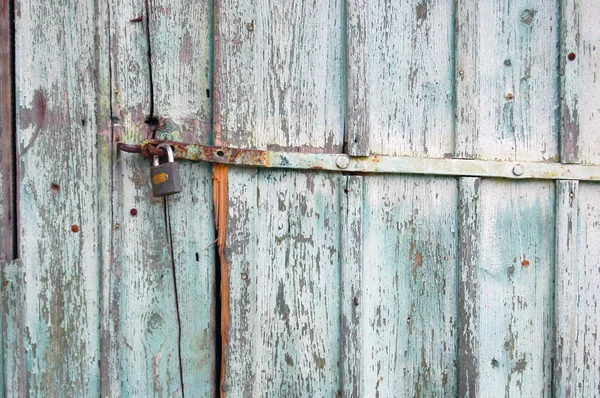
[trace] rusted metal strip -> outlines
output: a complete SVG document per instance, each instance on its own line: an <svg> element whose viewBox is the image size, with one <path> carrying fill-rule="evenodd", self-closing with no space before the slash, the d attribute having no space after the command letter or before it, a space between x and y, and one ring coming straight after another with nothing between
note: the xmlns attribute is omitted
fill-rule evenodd
<svg viewBox="0 0 600 398"><path fill-rule="evenodd" d="M169 143L174 149L176 159L245 166L292 169L306 169L362 173L405 174L418 174L471 177L490 177L514 179L577 180L588 181L600 180L600 165L585 165L504 161L490 161L459 159L438 159L380 156L355 157L342 154L326 154L300 153L254 150L180 143L170 141L148 140L138 146L120 145L121 150L140 153L146 157L161 153L157 146L162 143Z"/></svg>

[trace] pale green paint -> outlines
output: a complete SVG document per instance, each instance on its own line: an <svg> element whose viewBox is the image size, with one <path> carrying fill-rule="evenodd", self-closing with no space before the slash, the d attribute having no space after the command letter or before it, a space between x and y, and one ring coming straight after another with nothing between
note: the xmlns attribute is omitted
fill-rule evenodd
<svg viewBox="0 0 600 398"><path fill-rule="evenodd" d="M556 319L557 323L556 336L556 344L557 350L555 396L560 397L594 396L598 393L600 384L600 358L598 330L600 326L598 303L600 296L600 270L598 266L600 255L600 247L597 240L600 235L600 219L598 201L600 185L585 183L563 183L558 185L559 200L557 210L563 212L558 220L557 229Z"/></svg>
<svg viewBox="0 0 600 398"><path fill-rule="evenodd" d="M455 395L457 387L456 369L457 349L457 249L458 237L456 211L457 199L457 179L395 176L369 176L364 179L362 242L362 285L359 303L361 310L363 396L377 394L381 396L411 396Z"/></svg>
<svg viewBox="0 0 600 398"><path fill-rule="evenodd" d="M231 267L230 291L231 297L229 339L226 374L223 390L231 397L254 396L334 396L341 387L340 372L340 252L340 215L341 175L313 172L273 171L231 169L229 179L231 200L227 256Z"/></svg>
<svg viewBox="0 0 600 398"><path fill-rule="evenodd" d="M475 0L460 0L456 2L455 62L456 98L455 157L498 160L535 161L557 161L559 157L559 121L558 50L560 23L559 2L555 0L513 0L486 2Z"/></svg>
<svg viewBox="0 0 600 398"><path fill-rule="evenodd" d="M479 370L477 395L484 395L496 391L508 396L551 396L551 387L554 325L553 318L553 285L555 242L554 233L555 211L555 195L554 184L546 182L518 182L510 183L492 180L482 180L479 197L474 199L480 201L477 217L478 251L477 273L475 303L477 333L474 344Z"/></svg>
<svg viewBox="0 0 600 398"><path fill-rule="evenodd" d="M550 182L518 182L473 178L390 176L349 176L321 171L275 171L230 167L229 247L225 250L231 265L231 325L223 389L231 396L306 396L437 395L463 395L550 396L553 357L556 396L590 395L597 390L599 369L598 340L598 185L586 183ZM138 144L151 133L143 122L150 106L144 23L128 22L143 13L144 2L109 1L108 7L82 2L17 2L16 47L21 260L3 266L4 377L7 395L178 396L182 369L187 396L208 396L218 387L215 379L214 260L210 165L181 164L184 192L164 203L149 196L148 161L114 151L117 140ZM160 137L210 144L212 98L216 93L214 138L219 145L308 152L341 152L346 117L350 152L443 158L446 153L489 161L508 159L527 163L559 159L559 86L571 85L564 102L579 100L579 162L597 165L597 28L595 2L572 1L554 2L415 2L390 6L350 1L347 18L343 2L289 3L220 0L215 3L214 43L209 2L150 2L155 113L168 119ZM563 34L562 56L578 33L576 64L558 61L558 34ZM182 333L180 365L172 266L176 271ZM212 82L211 45L215 45L215 90L206 98ZM49 188L53 181L62 187L57 193ZM423 172L438 173L436 164ZM577 3L577 16L567 10ZM568 17L582 19L571 26Z"/></svg>
<svg viewBox="0 0 600 398"><path fill-rule="evenodd" d="M15 279L17 295L12 310L18 311L13 319L18 332L10 336L9 346L14 350L13 386L8 395L55 396L98 395L100 390L99 268L97 258L98 221L97 206L96 96L97 86L93 72L96 66L94 57L95 9L93 3L68 1L46 2L17 2L15 46L17 148L19 179L19 249L22 266L21 278ZM71 226L77 224L79 229L78 233L71 232ZM59 192L50 188L53 183L60 185Z"/></svg>
<svg viewBox="0 0 600 398"><path fill-rule="evenodd" d="M446 154L452 154L454 147L453 126L454 122L453 51L454 2L441 0L411 1L390 1L348 0L347 5L347 52L347 98L348 108L346 119L348 150L352 155L363 156L372 154L385 155L442 158Z"/></svg>

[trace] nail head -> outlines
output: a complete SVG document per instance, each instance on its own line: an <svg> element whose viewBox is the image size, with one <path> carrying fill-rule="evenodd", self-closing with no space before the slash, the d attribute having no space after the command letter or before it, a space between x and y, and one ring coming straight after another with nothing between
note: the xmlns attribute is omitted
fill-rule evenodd
<svg viewBox="0 0 600 398"><path fill-rule="evenodd" d="M520 164L518 164L513 167L513 173L515 176L519 176L523 175L524 171L524 167Z"/></svg>
<svg viewBox="0 0 600 398"><path fill-rule="evenodd" d="M346 155L341 155L336 158L336 165L341 169L345 169L349 166L350 160L348 156Z"/></svg>

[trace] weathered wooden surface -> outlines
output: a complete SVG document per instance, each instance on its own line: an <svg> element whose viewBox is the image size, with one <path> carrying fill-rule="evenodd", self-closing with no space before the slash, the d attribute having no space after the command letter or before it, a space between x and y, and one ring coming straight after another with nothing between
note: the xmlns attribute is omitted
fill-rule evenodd
<svg viewBox="0 0 600 398"><path fill-rule="evenodd" d="M229 344L226 351L225 378L222 389L228 396L335 396L341 387L339 367L340 355L340 256L339 252L340 232L340 176L315 172L260 172L249 170L240 170L229 175L230 208L229 212L227 260L231 263Z"/></svg>
<svg viewBox="0 0 600 398"><path fill-rule="evenodd" d="M14 234L13 227L16 220L13 219L14 213L14 181L13 177L14 167L13 109L12 104L13 95L12 88L12 54L11 9L9 1L1 1L0 6L0 339L2 343L0 347L0 392L5 394L4 350L6 330L4 330L5 322L4 315L6 311L5 304L7 299L6 291L7 287L3 283L3 273L7 262L15 257L14 248Z"/></svg>
<svg viewBox="0 0 600 398"><path fill-rule="evenodd" d="M456 114L456 157L505 160L555 161L559 159L558 139L559 133L556 111L559 105L557 71L559 28L559 3L553 0L497 2L480 2L476 0L457 1L456 18Z"/></svg>
<svg viewBox="0 0 600 398"><path fill-rule="evenodd" d="M579 285L579 268L577 263L578 245L577 241L579 204L579 183L559 181L556 185L556 254L555 277L555 323L556 327L554 348L556 353L554 384L554 395L560 397L570 397L578 395L576 366L578 362L577 353L578 330L577 329Z"/></svg>
<svg viewBox="0 0 600 398"><path fill-rule="evenodd" d="M311 173L242 170L234 167L229 170L229 224L222 277L230 274L229 288L223 283L222 297L229 297L223 307L223 339L222 393L229 396L274 395L334 395L340 387L338 362L341 357L337 343L339 336L339 248L338 177ZM251 148L320 152L341 152L344 127L344 4L335 0L315 3L296 1L288 3L221 0L215 2L214 142L218 145Z"/></svg>
<svg viewBox="0 0 600 398"><path fill-rule="evenodd" d="M363 392L363 332L362 315L363 269L365 265L363 255L362 229L364 192L363 187L363 177L349 176L341 179L341 183L344 194L342 194L340 211L341 225L346 227L341 229L341 240L340 244L341 256L340 278L341 282L341 307L342 317L341 321L342 359L341 366L342 396L356 398L362 396Z"/></svg>
<svg viewBox="0 0 600 398"><path fill-rule="evenodd" d="M558 183L557 189L558 193L557 211L559 216L557 226L556 311L556 344L557 356L555 376L555 395L559 397L596 396L600 390L600 358L598 330L600 323L597 303L600 296L600 271L598 267L599 250L598 239L600 235L600 218L598 210L598 198L600 187L596 184L574 183Z"/></svg>
<svg viewBox="0 0 600 398"><path fill-rule="evenodd" d="M211 244L214 240L211 194L211 167L204 165L182 164L179 169L186 193L165 201L153 198L148 177L150 162L136 156L118 154L113 173L113 189L116 193L112 208L113 232L114 256L107 287L110 296L108 318L104 320L105 337L115 345L107 355L103 376L103 394L120 395L207 396L214 390L214 254ZM113 0L109 11L112 113L112 142L138 143L154 135L166 139L208 143L210 132L209 14L207 2L136 2L128 4Z"/></svg>
<svg viewBox="0 0 600 398"><path fill-rule="evenodd" d="M480 325L478 324L479 314L477 299L479 285L478 278L480 259L479 242L480 219L479 214L481 190L481 179L477 178L459 178L458 225L459 242L458 247L458 318L458 397L465 397L477 396L480 386L479 381L480 364L478 356L478 349L477 340L481 333Z"/></svg>
<svg viewBox="0 0 600 398"><path fill-rule="evenodd" d="M600 112L600 83L597 77L600 70L600 30L598 26L600 3L596 0L562 0L561 5L561 81L562 161L570 163L589 163L596 164L600 163L600 138L597 129Z"/></svg>
<svg viewBox="0 0 600 398"><path fill-rule="evenodd" d="M453 7L451 2L443 1L373 2L366 0L352 0L348 2L347 71L348 78L347 143L348 152L354 155L381 154L390 155L440 158L453 153L454 147L453 122L453 38Z"/></svg>
<svg viewBox="0 0 600 398"><path fill-rule="evenodd" d="M215 93L214 126L215 142L229 146L266 149L267 147L326 152L341 152L343 139L345 91L344 72L344 3L338 0L310 2L297 0L287 2L248 0L215 0L215 20L214 65Z"/></svg>
<svg viewBox="0 0 600 398"><path fill-rule="evenodd" d="M361 292L358 305L361 309L363 390L361 395L405 396L456 395L457 322L458 318L456 301L457 289L457 250L458 237L456 211L457 195L456 179L394 176L371 176L364 179L365 189L362 231L363 260ZM428 203L427 208L422 207L420 203Z"/></svg>
<svg viewBox="0 0 600 398"><path fill-rule="evenodd" d="M136 0L99 3L15 1L18 201L7 188L11 186L9 131L10 40L6 40L8 2L1 1L0 119L2 147L0 237L2 241L2 353L0 385L8 396L210 396L218 392L231 396L427 396L431 395L586 396L599 392L598 301L599 186L581 182L513 182L467 177L353 176L317 171L278 171L220 167L217 180L229 179L227 200L212 203L211 165L181 163L184 192L165 201L150 197L149 160L116 152L116 142L138 143L151 136L181 141L286 151L392 155L600 164L598 65L598 0L578 0L484 3L468 0L452 4L436 1L396 4L360 0L315 2L238 0L197 1ZM22 215L18 230L20 261L10 253L13 203ZM216 259L213 207L219 208L221 222L220 262ZM221 302L216 298L221 265Z"/></svg>
<svg viewBox="0 0 600 398"><path fill-rule="evenodd" d="M508 396L551 396L553 341L553 279L555 244L554 236L555 200L554 184L547 182L509 183L502 181L482 180L476 200L480 201L476 209L478 244L476 250L477 270L473 274L474 280L466 279L460 282L477 286L474 296L463 302L476 318L471 320L477 331L466 340L467 355L476 358L478 365L474 392L478 395L501 391Z"/></svg>
<svg viewBox="0 0 600 398"><path fill-rule="evenodd" d="M19 385L8 394L21 396L42 394L52 396L98 395L100 390L99 273L96 248L98 215L97 210L96 94L94 45L95 9L93 3L59 2L17 2L15 6L16 98L17 148L19 175L19 250L22 263L21 276L15 279L14 291L22 291L15 298L15 305L24 309L12 319L19 325L19 335L13 335L9 345L24 344L24 353L15 350L17 375L12 382Z"/></svg>

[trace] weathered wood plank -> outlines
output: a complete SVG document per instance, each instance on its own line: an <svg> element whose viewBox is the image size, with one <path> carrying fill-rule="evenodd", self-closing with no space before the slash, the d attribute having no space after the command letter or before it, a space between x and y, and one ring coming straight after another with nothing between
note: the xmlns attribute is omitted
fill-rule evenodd
<svg viewBox="0 0 600 398"><path fill-rule="evenodd" d="M376 154L443 158L454 152L453 113L453 3L445 1L417 1L401 2L353 0L348 2L347 65L348 75L347 148L349 153L355 155Z"/></svg>
<svg viewBox="0 0 600 398"><path fill-rule="evenodd" d="M15 257L14 248L14 232L13 228L16 221L13 217L16 204L14 200L14 168L13 101L12 83L13 77L12 58L11 5L9 1L0 1L0 8L0 275L2 275L6 262L11 260ZM4 304L6 300L3 280L0 277L0 340L4 343L0 345L0 392L6 396L4 377L4 344L5 339L4 322L6 308Z"/></svg>
<svg viewBox="0 0 600 398"><path fill-rule="evenodd" d="M343 139L344 111L344 3L338 0L311 2L296 0L288 2L249 0L215 0L215 75L215 83L215 142L229 146L265 149L269 147L311 151L341 152Z"/></svg>
<svg viewBox="0 0 600 398"><path fill-rule="evenodd" d="M342 289L341 297L342 323L341 335L342 345L342 361L341 366L342 388L342 396L358 398L364 395L363 386L363 367L362 310L361 303L362 283L364 264L362 249L363 245L362 237L363 177L354 176L342 177L341 181L343 191L340 210L341 222L341 270L340 277Z"/></svg>
<svg viewBox="0 0 600 398"><path fill-rule="evenodd" d="M557 380L555 392L557 397L596 396L600 390L600 338L597 333L600 326L600 311L597 304L600 296L600 270L597 265L600 254L600 247L598 243L600 234L600 215L598 203L600 188L599 184L579 183L563 183L559 188L558 209L565 213L558 218L557 231L562 234L557 237L558 258L561 262L557 266L557 318L556 339L558 356L556 366Z"/></svg>
<svg viewBox="0 0 600 398"><path fill-rule="evenodd" d="M16 1L15 6L16 101L17 149L19 172L19 189L18 212L23 215L18 230L23 271L24 322L25 368L21 367L18 372L26 372L27 394L51 396L96 396L100 393L99 274L97 251L97 221L96 86L94 73L96 66L95 49L95 7L93 3L68 1ZM11 393L22 394L22 389Z"/></svg>
<svg viewBox="0 0 600 398"><path fill-rule="evenodd" d="M98 214L103 216L98 217L98 261L100 269L100 333L101 337L100 370L100 393L102 397L121 394L119 375L120 371L119 350L121 343L119 336L118 303L119 285L118 280L120 276L119 246L115 245L115 232L113 216L115 207L119 206L120 195L114 195L120 189L115 183L115 176L118 172L116 144L114 137L111 103L112 92L111 69L111 36L110 13L100 9L96 16L97 52L97 147L98 167L97 172Z"/></svg>
<svg viewBox="0 0 600 398"><path fill-rule="evenodd" d="M480 2L476 0L462 0L457 2L456 21L456 157L504 160L539 161L557 161L559 157L558 121L556 113L559 95L556 73L558 67L559 5L556 1L544 0L524 1Z"/></svg>
<svg viewBox="0 0 600 398"><path fill-rule="evenodd" d="M579 271L577 261L577 241L578 223L579 183L575 181L557 181L556 186L556 254L555 277L555 346L556 358L554 374L554 395L558 397L571 397L578 396L577 389L577 370L584 364L578 363L577 352L578 330L578 307L577 302L579 293L578 288Z"/></svg>
<svg viewBox="0 0 600 398"><path fill-rule="evenodd" d="M581 7L583 2L579 0L562 0L560 4L561 8L560 30L561 34L560 41L561 100L561 161L565 163L579 163L579 139L580 131L580 104L582 93L581 67L586 55L581 54Z"/></svg>
<svg viewBox="0 0 600 398"><path fill-rule="evenodd" d="M362 378L364 395L393 396L431 396L435 395L454 396L457 391L457 321L457 274L458 220L456 214L458 192L456 179L394 176L370 176L364 178L365 194L362 229L363 237L363 255L362 284L360 297L362 340Z"/></svg>
<svg viewBox="0 0 600 398"><path fill-rule="evenodd" d="M177 301L185 293L178 290L179 296L175 296L175 280L182 288L195 279L188 274L202 275L206 267L195 268L197 272L181 269L187 264L201 265L195 262L195 253L199 248L180 240L179 253L186 258L174 263L169 230L179 231L183 225L178 221L169 226L164 200L152 198L149 177L150 162L138 156L119 154L113 174L114 195L112 209L114 255L108 289L111 293L109 305L111 320L105 322L108 334L113 334L115 345L107 356L108 363L103 394L131 396L175 396L183 394L183 381L179 333L191 326L187 315L181 318L187 323L180 325L178 321ZM159 6L155 9L145 0L126 3L115 0L109 2L110 38L112 129L112 140L116 142L139 143L164 129L175 140L188 131L190 138L198 135L199 128L185 111L171 119L160 119L159 97L157 87L161 87L162 98L169 96L177 105L185 93L180 91L181 85L165 87L165 73L157 73L156 84L149 63L177 62L177 58L161 59L157 60L149 55L155 45L159 54L165 40L176 41L159 27L163 17L152 13L166 12ZM175 4L172 13L179 16L184 11ZM152 32L156 25L160 39L153 40ZM197 366L186 357L186 365L190 365L190 371ZM179 75L173 72L172 79L181 79ZM191 241L198 236L192 230ZM189 296L196 298L198 290ZM181 347L188 347L183 339ZM198 179L198 188L204 180ZM205 347L199 339L196 344ZM192 104L199 104L194 97ZM171 51L177 52L176 45ZM179 308L181 316L184 310Z"/></svg>
<svg viewBox="0 0 600 398"><path fill-rule="evenodd" d="M554 229L555 215L555 193L554 184L546 182L506 182L498 180L483 180L480 187L478 244L476 280L468 282L477 286L474 309L477 313L476 324L477 335L472 343L479 365L475 393L482 396L490 392L501 392L506 396L531 396L542 397L551 395L552 361L554 339L553 304L553 282L555 251Z"/></svg>
<svg viewBox="0 0 600 398"><path fill-rule="evenodd" d="M4 397L20 397L29 395L29 384L26 373L25 334L25 290L23 265L18 259L9 263L3 263L1 278L3 287L2 302L3 334L4 338L2 342L4 353L3 361L5 382L2 391Z"/></svg>
<svg viewBox="0 0 600 398"><path fill-rule="evenodd" d="M230 200L227 245L227 259L231 267L228 343L224 370L225 378L222 389L228 396L237 397L262 396L335 396L341 387L340 372L340 342L341 324L339 265L340 219L340 176L324 173L310 172L239 170L229 176L229 196Z"/></svg>
<svg viewBox="0 0 600 398"><path fill-rule="evenodd" d="M215 293L216 285L214 240L215 232L212 211L212 165L181 162L179 171L184 192L167 199L167 217L176 285L178 312L176 321L180 330L179 353L185 395L198 397L213 396L216 388L216 343L219 336L215 336ZM152 71L154 91L154 114L164 119L164 125L157 132L160 138L187 142L210 143L212 111L210 42L212 3L206 0L152 0L150 14L150 33L153 64Z"/></svg>
<svg viewBox="0 0 600 398"><path fill-rule="evenodd" d="M459 178L459 199L458 214L459 224L458 228L459 240L458 254L459 272L458 306L459 310L458 373L458 397L476 397L480 387L479 382L479 372L480 366L478 348L477 344L482 332L479 328L478 320L479 316L477 305L478 285L478 266L480 262L479 240L480 222L480 192L481 178Z"/></svg>
<svg viewBox="0 0 600 398"><path fill-rule="evenodd" d="M15 240L13 228L16 222L14 218L15 203L14 180L15 167L14 156L14 138L13 102L14 96L12 84L13 80L13 56L12 52L13 40L13 32L11 32L11 22L12 18L10 2L5 0L0 2L0 207L2 211L0 215L0 261L11 261L16 255L14 248Z"/></svg>
<svg viewBox="0 0 600 398"><path fill-rule="evenodd" d="M598 25L600 3L596 0L561 0L561 51L560 55L561 91L561 126L562 132L561 151L561 160L566 163L577 163L600 164L600 138L596 131L600 118L600 83L597 77L600 72L600 32Z"/></svg>

